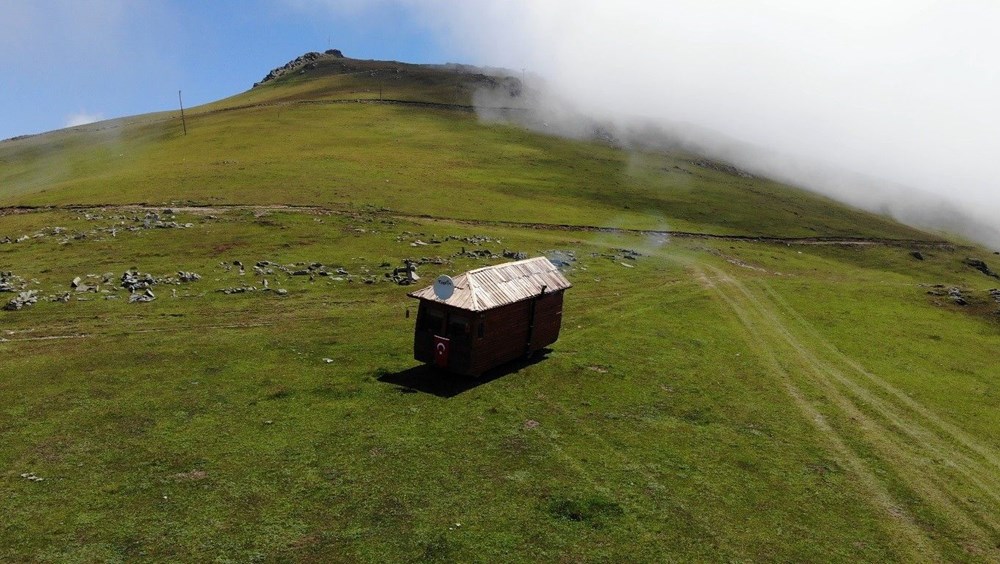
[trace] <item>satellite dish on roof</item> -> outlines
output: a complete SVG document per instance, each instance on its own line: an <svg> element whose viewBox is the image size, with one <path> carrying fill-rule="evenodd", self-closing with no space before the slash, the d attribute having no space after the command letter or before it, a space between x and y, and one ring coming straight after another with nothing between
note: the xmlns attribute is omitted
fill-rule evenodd
<svg viewBox="0 0 1000 564"><path fill-rule="evenodd" d="M447 275L441 275L436 280L433 286L434 293L437 298L443 301L448 299L453 295L455 287L453 279Z"/></svg>

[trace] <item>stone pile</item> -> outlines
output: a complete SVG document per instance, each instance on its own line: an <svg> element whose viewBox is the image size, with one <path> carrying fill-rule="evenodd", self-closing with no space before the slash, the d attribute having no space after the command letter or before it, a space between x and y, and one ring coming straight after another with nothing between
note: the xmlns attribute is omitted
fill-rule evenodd
<svg viewBox="0 0 1000 564"><path fill-rule="evenodd" d="M20 310L28 306L33 305L38 302L37 291L33 290L18 292L18 295L11 300L5 305L4 309L10 311Z"/></svg>
<svg viewBox="0 0 1000 564"><path fill-rule="evenodd" d="M404 261L404 266L395 268L390 272L383 273L385 277L399 285L409 285L415 283L421 279L416 272L416 264L410 261ZM388 263L384 263L383 267L389 266ZM365 283L370 283L366 279Z"/></svg>
<svg viewBox="0 0 1000 564"><path fill-rule="evenodd" d="M120 279L121 283L121 287L133 293L143 291L149 288L158 282L151 274L130 270L123 273Z"/></svg>

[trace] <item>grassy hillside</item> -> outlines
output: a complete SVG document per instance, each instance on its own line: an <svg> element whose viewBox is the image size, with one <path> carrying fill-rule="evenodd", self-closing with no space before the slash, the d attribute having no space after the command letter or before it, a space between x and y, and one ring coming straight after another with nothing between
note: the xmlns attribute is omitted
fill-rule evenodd
<svg viewBox="0 0 1000 564"><path fill-rule="evenodd" d="M686 155L629 154L607 146L540 136L511 126L481 123L467 109L337 101L361 96L377 63L333 59L192 112L186 138L174 116L153 114L0 144L0 273L42 299L20 311L0 311L0 477L8 493L0 502L0 561L690 561L987 561L1000 559L1000 391L994 363L1000 342L1000 305L989 293L1000 281L962 263L971 255L1000 265L984 248L925 243L935 237L776 183L733 175ZM414 303L383 275L407 258L420 260L424 279L503 261L503 249L571 257L562 336L545 357L472 380L434 373L411 360ZM452 104L483 78L401 64L396 98ZM158 277L150 303L130 303L118 279L129 269ZM780 242L575 228L571 225L784 237ZM201 274L197 281L178 282L178 270ZM832 245L815 237L866 239ZM94 291L71 289L75 276Z"/></svg>
<svg viewBox="0 0 1000 564"><path fill-rule="evenodd" d="M343 74L329 74L340 67L312 69L316 77L294 73L227 100L187 112L188 135L182 135L179 115L139 119L130 124L94 125L0 144L0 205L22 205L150 203L245 204L306 204L336 207L370 205L413 214L445 215L457 218L494 219L760 235L821 236L861 235L897 238L929 238L925 234L879 217L770 181L746 178L695 164L701 160L679 155L629 153L599 144L542 136L509 125L480 123L473 112L461 108L437 109L397 104L359 103L356 99L378 97L370 72L348 66ZM462 85L465 93L484 81L472 75L400 65L384 97L450 103L451 83ZM342 59L328 59L330 65L348 64ZM365 70L375 63L355 62ZM457 100L468 103L468 93Z"/></svg>

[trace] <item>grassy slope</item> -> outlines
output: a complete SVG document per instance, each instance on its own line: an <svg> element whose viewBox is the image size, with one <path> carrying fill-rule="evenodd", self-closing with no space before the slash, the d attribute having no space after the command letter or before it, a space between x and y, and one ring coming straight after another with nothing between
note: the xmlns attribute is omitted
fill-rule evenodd
<svg viewBox="0 0 1000 564"><path fill-rule="evenodd" d="M542 136L509 126L480 124L473 113L384 105L348 103L258 105L291 100L354 100L361 93L373 97L369 75L310 79L298 75L188 114L189 135L181 136L179 119L170 119L78 132L72 130L0 145L1 204L120 203L183 201L218 203L371 204L405 212L467 218L498 219L751 234L806 236L862 235L926 239L922 233L874 215L846 208L829 200L768 181L745 179L697 166L676 155L631 154L600 145ZM427 78L420 74L384 93L403 99L455 101L436 91L424 92ZM229 112L222 108L253 106ZM459 75L445 73L445 82Z"/></svg>
<svg viewBox="0 0 1000 564"><path fill-rule="evenodd" d="M541 137L508 127L479 125L470 115L386 106L337 104L243 110L196 116L186 140L162 122L123 128L100 142L69 131L0 146L5 203L47 203L169 201L319 204L358 211L353 214L228 212L178 218L195 224L190 230L143 230L68 241L52 235L0 247L0 271L15 270L45 294L64 290L72 277L136 267L160 276L193 269L205 277L145 305L102 299L40 304L22 312L1 312L0 475L9 494L0 502L0 559L82 561L127 559L242 560L833 560L996 559L1000 533L1000 438L995 433L1000 393L994 376L999 324L928 296L922 284L955 284L983 297L992 280L960 264L968 250L927 251L921 263L901 249L826 247L649 239L623 235L472 226L441 220L402 220L362 208L363 203L434 215L779 234L923 236L904 227L766 182L743 181L663 155L628 156L605 147ZM222 295L215 289L258 282L220 268L219 261L320 262L380 276L380 264L414 256L452 255L469 242L414 248L405 234L502 237L489 248L575 251L562 337L546 360L481 383L426 375L409 358L412 322L402 314L410 303L399 286L279 276L270 279L290 294ZM124 221L115 210L89 221L79 211L0 216L0 236L30 234L59 224L74 234ZM494 261L457 258L449 265L421 267L422 275L460 271ZM630 269L607 257L617 247L639 248L645 255ZM463 199L440 194L447 185L467 191ZM278 93L315 87L301 79ZM26 471L46 478L42 483L20 478ZM283 125L259 135L267 119ZM676 165L694 173L663 173Z"/></svg>

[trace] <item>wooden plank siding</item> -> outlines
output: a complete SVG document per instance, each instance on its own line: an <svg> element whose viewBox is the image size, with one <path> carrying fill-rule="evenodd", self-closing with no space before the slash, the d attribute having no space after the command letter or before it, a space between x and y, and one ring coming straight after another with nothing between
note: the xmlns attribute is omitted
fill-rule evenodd
<svg viewBox="0 0 1000 564"><path fill-rule="evenodd" d="M564 291L558 291L479 313L475 313L441 304L422 300L417 316L417 327L414 340L414 359L430 364L434 363L434 335L451 338L448 370L457 373L477 376L491 369L549 346L558 339L561 323ZM466 336L450 331L451 320L456 317L470 320L469 332ZM425 320L432 310L443 312L442 321L435 330L428 330ZM532 302L534 302L534 328L530 327ZM529 329L531 333L531 340L529 344Z"/></svg>
<svg viewBox="0 0 1000 564"><path fill-rule="evenodd" d="M437 298L431 286L408 294L420 300L414 338L414 359L431 364L435 363L435 337L448 338L448 370L460 374L479 375L490 369L527 355L550 345L558 339L561 325L564 291L572 285L551 262L543 256L474 270L454 276L454 293L446 299Z"/></svg>

